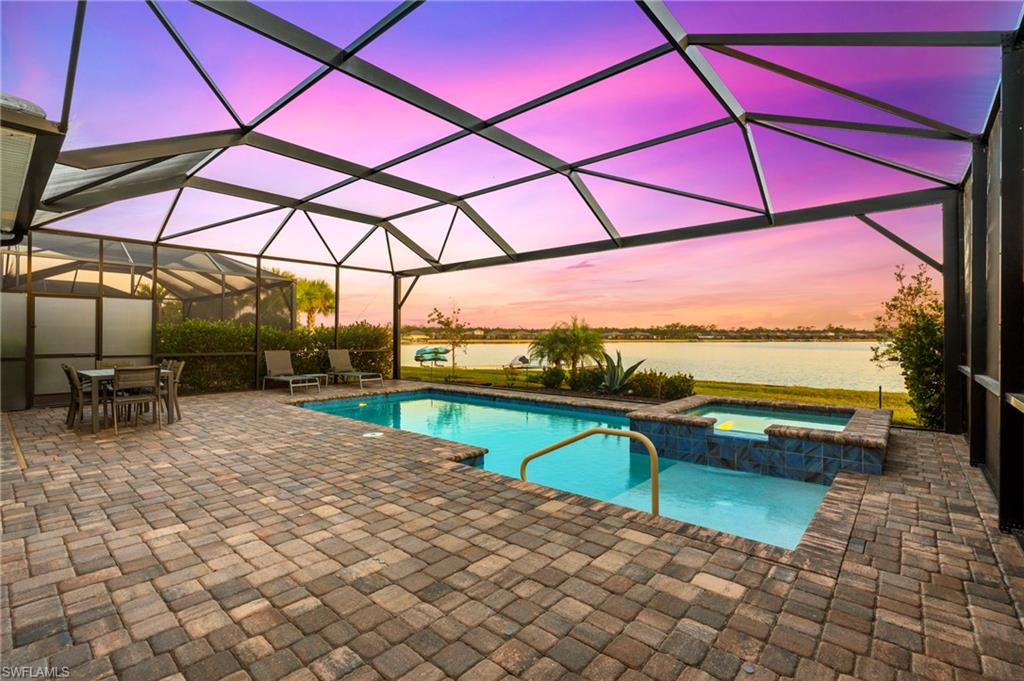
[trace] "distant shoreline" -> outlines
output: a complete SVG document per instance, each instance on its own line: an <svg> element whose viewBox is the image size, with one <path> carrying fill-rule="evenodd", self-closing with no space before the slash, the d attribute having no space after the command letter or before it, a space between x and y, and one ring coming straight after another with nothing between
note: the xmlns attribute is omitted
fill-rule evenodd
<svg viewBox="0 0 1024 681"><path fill-rule="evenodd" d="M883 342L885 339L877 338L837 339L833 338L790 339L724 339L604 339L606 343L770 343L810 343L814 342L823 343L874 343ZM474 338L465 340L467 344L529 344L534 339L480 339ZM428 339L424 340L402 340L401 345L422 345L426 344L443 345L447 343L442 339Z"/></svg>

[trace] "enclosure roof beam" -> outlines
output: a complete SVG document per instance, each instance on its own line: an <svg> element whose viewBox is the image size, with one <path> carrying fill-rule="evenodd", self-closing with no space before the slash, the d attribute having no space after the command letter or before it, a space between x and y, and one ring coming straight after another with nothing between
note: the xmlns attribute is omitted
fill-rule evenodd
<svg viewBox="0 0 1024 681"><path fill-rule="evenodd" d="M436 188L373 169L366 166L260 133L252 132L245 136L245 144L270 152L346 174L359 179L366 179L370 181L441 202L450 203L456 200L458 196ZM310 199L330 192L351 182L346 180L310 195Z"/></svg>
<svg viewBox="0 0 1024 681"><path fill-rule="evenodd" d="M971 139L971 133L951 125L840 86L801 72L726 46L714 46L709 49L796 81L875 108L904 119L938 130L944 131L962 139Z"/></svg>
<svg viewBox="0 0 1024 681"><path fill-rule="evenodd" d="M892 161L836 143L774 124L765 122L755 122L755 124L773 131L845 154L924 179L949 186L955 186L957 183L941 176L903 164Z"/></svg>
<svg viewBox="0 0 1024 681"><path fill-rule="evenodd" d="M776 213L774 222L769 222L764 215L622 237L622 247L637 247L759 230L860 215L868 213L896 210L940 203L957 190L943 187L928 189L825 205ZM518 253L517 261L533 261L607 251L617 247L607 240L601 240ZM440 265L439 270L443 272L465 270L507 264L507 260L501 257L494 257ZM425 268L396 272L400 276L413 276L431 274L431 270Z"/></svg>
<svg viewBox="0 0 1024 681"><path fill-rule="evenodd" d="M63 151L57 159L58 163L81 169L88 169L180 155L223 148L237 145L243 143L243 133L237 130L216 131L134 142Z"/></svg>
<svg viewBox="0 0 1024 681"><path fill-rule="evenodd" d="M381 217L303 200L274 193L250 188L201 177L194 176L185 180L184 186L269 204L289 208L300 208L315 213L337 218L368 224L375 224L382 221Z"/></svg>
<svg viewBox="0 0 1024 681"><path fill-rule="evenodd" d="M677 189L665 186L632 179L597 171L580 168L579 173L652 190L684 197L699 201L705 202L763 215L763 209L749 205L716 198L700 194Z"/></svg>
<svg viewBox="0 0 1024 681"><path fill-rule="evenodd" d="M747 112L747 120L753 122L770 122L859 131L873 133L906 136L920 138L956 141L964 141L962 137L943 131L930 128L924 128L867 123L852 121L756 112Z"/></svg>
<svg viewBox="0 0 1024 681"><path fill-rule="evenodd" d="M692 45L719 46L724 45L762 46L824 46L833 47L852 46L935 47L1000 47L1004 33L1000 31L918 31L914 32L815 32L783 33L718 33L688 34L688 42Z"/></svg>
<svg viewBox="0 0 1024 681"><path fill-rule="evenodd" d="M86 5L86 0L78 0L76 10L70 46L61 113L58 129L62 132L66 132L68 128L79 59L81 43L85 17Z"/></svg>

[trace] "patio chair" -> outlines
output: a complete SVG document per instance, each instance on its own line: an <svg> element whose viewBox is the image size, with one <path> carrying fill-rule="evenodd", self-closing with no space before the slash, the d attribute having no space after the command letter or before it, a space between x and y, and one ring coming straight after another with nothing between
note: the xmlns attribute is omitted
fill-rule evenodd
<svg viewBox="0 0 1024 681"><path fill-rule="evenodd" d="M90 380L82 381L78 374L77 370L66 364L61 364L66 375L70 390L70 399L66 423L69 428L75 428L79 422L84 421L85 404L91 404L91 394L92 386ZM107 420L107 409L110 399L110 393L104 390L99 397L103 407L103 423Z"/></svg>
<svg viewBox="0 0 1024 681"><path fill-rule="evenodd" d="M326 378L327 374L297 374L292 367L290 351L282 350L264 351L267 372L263 379L262 389L266 389L267 380L287 383L290 394L294 395L294 387L310 387L315 385L320 393L320 377Z"/></svg>
<svg viewBox="0 0 1024 681"><path fill-rule="evenodd" d="M133 360L127 359L115 359L111 360L95 360L95 369L108 369L121 367L134 366L135 364Z"/></svg>
<svg viewBox="0 0 1024 681"><path fill-rule="evenodd" d="M340 376L343 382L347 382L347 378L356 378L359 382L360 388L363 388L363 381L379 381L382 387L383 381L382 374L374 372L364 372L356 370L353 366L351 362L349 350L345 349L328 349L328 354L331 366L328 371L328 375L336 380Z"/></svg>
<svg viewBox="0 0 1024 681"><path fill-rule="evenodd" d="M165 402L165 406L168 412L168 422L170 422L172 414L177 420L181 420L181 414L180 405L178 401L178 390L180 383L180 379L186 362L177 360L163 360L160 365L162 371L169 371L170 375L161 384L161 394Z"/></svg>
<svg viewBox="0 0 1024 681"><path fill-rule="evenodd" d="M118 407L124 407L130 411L133 406L153 405L153 421L157 428L161 427L160 420L162 415L161 372L159 365L142 366L115 367L112 389L113 393L111 400L113 407L115 436L118 432ZM136 408L134 420L137 426L140 409Z"/></svg>

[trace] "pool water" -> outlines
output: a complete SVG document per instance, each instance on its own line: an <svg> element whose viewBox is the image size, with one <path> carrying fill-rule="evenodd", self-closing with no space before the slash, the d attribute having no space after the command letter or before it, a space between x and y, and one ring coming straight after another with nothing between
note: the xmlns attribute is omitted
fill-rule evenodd
<svg viewBox="0 0 1024 681"><path fill-rule="evenodd" d="M518 479L520 464L524 456L589 428L604 427L628 430L628 418L613 412L543 405L537 402L425 392L304 403L304 408L486 448L489 452L474 464L483 469ZM665 516L790 549L796 546L827 490L826 486L664 459L659 461L660 513ZM650 463L646 455L629 453L629 439L598 434L531 462L527 472L531 482L649 512L651 503Z"/></svg>
<svg viewBox="0 0 1024 681"><path fill-rule="evenodd" d="M772 425L782 425L833 431L842 431L852 417L848 414L840 414L821 412L751 407L718 403L712 403L686 412L685 414L717 419L713 427L717 435L736 435L767 440L766 429Z"/></svg>

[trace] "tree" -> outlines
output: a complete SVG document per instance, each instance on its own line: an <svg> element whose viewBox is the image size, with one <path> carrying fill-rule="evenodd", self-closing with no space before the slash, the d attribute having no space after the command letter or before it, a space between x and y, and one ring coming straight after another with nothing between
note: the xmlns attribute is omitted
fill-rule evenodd
<svg viewBox="0 0 1024 681"><path fill-rule="evenodd" d="M943 373L943 302L925 268L922 264L914 275L907 275L902 266L897 267L895 274L898 287L892 298L884 302L882 314L876 318L875 330L888 339L882 344L872 348L873 354L872 361L883 367L895 364L899 366L909 394L909 402L922 426L933 428L941 427L943 423L944 378Z"/></svg>
<svg viewBox="0 0 1024 681"><path fill-rule="evenodd" d="M600 361L604 355L604 341L600 334L589 326L585 320L581 321L574 315L569 323L562 322L537 336L530 346L529 353L533 359L555 365L568 363L574 375L585 358L591 358Z"/></svg>
<svg viewBox="0 0 1024 681"><path fill-rule="evenodd" d="M335 293L327 281L299 278L296 282L296 305L297 311L306 315L306 327L311 331L315 329L317 316L321 314L329 314L334 312L336 300Z"/></svg>
<svg viewBox="0 0 1024 681"><path fill-rule="evenodd" d="M469 325L460 319L461 308L455 306L450 314L446 314L435 307L428 316L428 322L436 326L441 330L442 336L450 349L451 363L450 377L454 377L456 369L456 356L457 350L467 345Z"/></svg>

